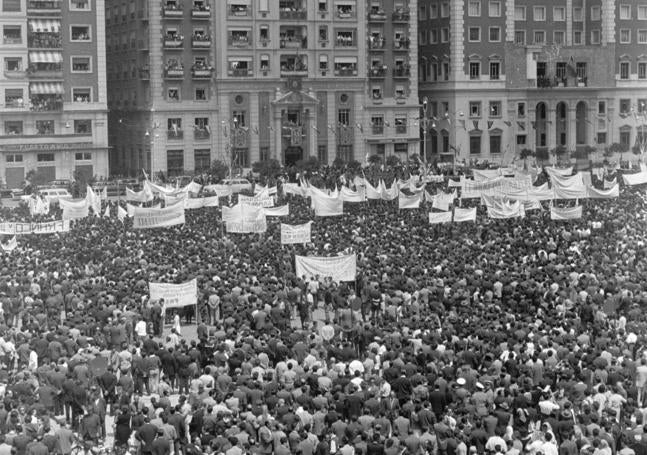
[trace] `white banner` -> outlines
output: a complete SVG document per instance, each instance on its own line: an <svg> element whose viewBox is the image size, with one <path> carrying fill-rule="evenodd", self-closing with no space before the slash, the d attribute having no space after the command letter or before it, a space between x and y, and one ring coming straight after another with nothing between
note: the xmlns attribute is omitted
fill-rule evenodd
<svg viewBox="0 0 647 455"><path fill-rule="evenodd" d="M429 215L429 223L431 224L435 224L448 223L452 221L452 212L430 212Z"/></svg>
<svg viewBox="0 0 647 455"><path fill-rule="evenodd" d="M372 186L368 180L366 180L365 183L366 198L372 200L381 200L382 198L381 194L380 189L373 186ZM380 186L378 183L378 187Z"/></svg>
<svg viewBox="0 0 647 455"><path fill-rule="evenodd" d="M168 227L183 224L185 223L184 205L178 204L164 209L135 207L133 219L133 228L138 229Z"/></svg>
<svg viewBox="0 0 647 455"><path fill-rule="evenodd" d="M290 225L281 223L281 244L296 244L303 243L303 244L311 242L311 231L312 221L304 224L296 225Z"/></svg>
<svg viewBox="0 0 647 455"><path fill-rule="evenodd" d="M226 231L229 233L263 233L267 231L267 224L266 219L264 216L254 220L230 221L226 221Z"/></svg>
<svg viewBox="0 0 647 455"><path fill-rule="evenodd" d="M105 209L105 210L103 214L104 219L105 218L109 218L110 216L110 206L108 202Z"/></svg>
<svg viewBox="0 0 647 455"><path fill-rule="evenodd" d="M392 182L391 186L387 189L386 185L384 181L380 181L380 191L382 200L391 201L397 199L399 196L399 192L398 187L396 181Z"/></svg>
<svg viewBox="0 0 647 455"><path fill-rule="evenodd" d="M69 201L61 199L59 202L60 207L63 209L62 220L71 220L80 219L88 217L89 213L89 205L87 199L84 199L76 201Z"/></svg>
<svg viewBox="0 0 647 455"><path fill-rule="evenodd" d="M587 189L589 198L598 199L604 199L619 198L619 186L620 185L616 184L610 188L602 190L595 189L594 187L590 187Z"/></svg>
<svg viewBox="0 0 647 455"><path fill-rule="evenodd" d="M252 197L248 196L240 195L238 197L238 202L244 204L255 207L261 207L265 208L274 206L274 197L267 195L261 195Z"/></svg>
<svg viewBox="0 0 647 455"><path fill-rule="evenodd" d="M127 216L132 217L134 216L136 206L126 203Z"/></svg>
<svg viewBox="0 0 647 455"><path fill-rule="evenodd" d="M336 282L343 281L354 281L356 277L356 254L332 257L315 257L295 256L295 264L296 274L300 279L302 276L311 277L319 276L322 279L330 277Z"/></svg>
<svg viewBox="0 0 647 455"><path fill-rule="evenodd" d="M88 205L92 208L95 215L100 216L101 214L101 197L95 193L93 189L88 185L86 192L86 200Z"/></svg>
<svg viewBox="0 0 647 455"><path fill-rule="evenodd" d="M283 190L285 194L291 194L304 197L307 197L308 193L307 188L295 183L284 183L283 186Z"/></svg>
<svg viewBox="0 0 647 455"><path fill-rule="evenodd" d="M289 204L287 204L282 206L270 208L265 208L264 210L265 216L274 216L278 217L283 216L288 216L289 214Z"/></svg>
<svg viewBox="0 0 647 455"><path fill-rule="evenodd" d="M647 183L647 172L638 172L640 173L628 174L623 174L623 178L625 185L632 186Z"/></svg>
<svg viewBox="0 0 647 455"><path fill-rule="evenodd" d="M578 219L582 217L582 206L561 208L553 206L551 209L551 220L565 220Z"/></svg>
<svg viewBox="0 0 647 455"><path fill-rule="evenodd" d="M152 192L147 184L148 181L145 181L143 190L139 192L135 192L129 188L126 188L126 201L144 202L148 202L153 201L154 197Z"/></svg>
<svg viewBox="0 0 647 455"><path fill-rule="evenodd" d="M197 304L198 295L197 288L197 278L182 284L154 283L149 283L149 292L151 301L159 301L160 299L164 299L163 309L178 308Z"/></svg>
<svg viewBox="0 0 647 455"><path fill-rule="evenodd" d="M265 213L263 207L255 207L240 203L231 208L227 207L222 207L222 218L226 223L226 231L232 233L259 233L266 232L267 228Z"/></svg>
<svg viewBox="0 0 647 455"><path fill-rule="evenodd" d="M399 192L398 203L398 209L415 209L419 208L423 196L423 192L418 192L412 196L408 196L401 192Z"/></svg>
<svg viewBox="0 0 647 455"><path fill-rule="evenodd" d="M15 234L7 243L1 244L0 245L3 251L11 253L17 246L17 240Z"/></svg>
<svg viewBox="0 0 647 455"><path fill-rule="evenodd" d="M476 222L476 216L477 208L466 209L457 207L454 209L454 213L453 222L470 222L468 221Z"/></svg>
<svg viewBox="0 0 647 455"><path fill-rule="evenodd" d="M341 189L341 195L344 202L366 202L366 195L364 190L354 191L344 185Z"/></svg>
<svg viewBox="0 0 647 455"><path fill-rule="evenodd" d="M69 220L60 220L56 221L37 223L18 223L8 222L0 223L0 234L5 235L38 234L49 234L61 232L69 232L70 228L70 224Z"/></svg>
<svg viewBox="0 0 647 455"><path fill-rule="evenodd" d="M165 207L169 207L176 204L184 204L188 197L188 193L175 193L171 194L163 194L162 197L165 202Z"/></svg>
<svg viewBox="0 0 647 455"><path fill-rule="evenodd" d="M30 196L28 203L29 209L31 216L40 215L45 215L49 213L50 208L50 204L41 197L37 196L36 198Z"/></svg>
<svg viewBox="0 0 647 455"><path fill-rule="evenodd" d="M343 200L341 196L336 197L332 197L325 194L320 190L310 187L311 203L315 211L315 216L339 216L343 215Z"/></svg>
<svg viewBox="0 0 647 455"><path fill-rule="evenodd" d="M254 194L257 195L261 194L266 195L276 195L277 193L277 187L275 186L271 187L267 187L260 185L256 185L254 189Z"/></svg>
<svg viewBox="0 0 647 455"><path fill-rule="evenodd" d="M209 185L204 185L203 191L208 193L215 193L219 197L224 197L231 196L233 193L230 186L226 185L214 184Z"/></svg>
<svg viewBox="0 0 647 455"><path fill-rule="evenodd" d="M123 223L125 219L125 218L129 216L128 212L125 210L120 206L118 206L117 211L117 218Z"/></svg>
<svg viewBox="0 0 647 455"><path fill-rule="evenodd" d="M219 196L210 196L212 197L196 198L190 198L185 200L185 209L197 209L207 207L219 207Z"/></svg>

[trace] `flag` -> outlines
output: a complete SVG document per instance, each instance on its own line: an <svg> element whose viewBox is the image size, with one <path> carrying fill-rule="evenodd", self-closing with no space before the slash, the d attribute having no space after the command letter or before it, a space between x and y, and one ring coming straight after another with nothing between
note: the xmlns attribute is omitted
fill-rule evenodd
<svg viewBox="0 0 647 455"><path fill-rule="evenodd" d="M120 206L118 206L117 215L118 219L123 223L128 214L125 209L124 209Z"/></svg>
<svg viewBox="0 0 647 455"><path fill-rule="evenodd" d="M105 186L102 191L100 196L102 200L108 200L108 197L107 186Z"/></svg>
<svg viewBox="0 0 647 455"><path fill-rule="evenodd" d="M505 121L503 122L507 127L511 127L512 123L509 121Z"/></svg>
<svg viewBox="0 0 647 455"><path fill-rule="evenodd" d="M492 128L494 122L490 120L488 120L487 125L488 130Z"/></svg>
<svg viewBox="0 0 647 455"><path fill-rule="evenodd" d="M517 125L519 129L519 130L524 131L525 131L525 123L523 122L517 121Z"/></svg>
<svg viewBox="0 0 647 455"><path fill-rule="evenodd" d="M17 240L15 234L12 239L11 239L5 244L0 244L0 245L4 251L9 252L13 251L17 246Z"/></svg>
<svg viewBox="0 0 647 455"><path fill-rule="evenodd" d="M142 169L143 174L146 180L149 180L149 177L145 170L146 169Z"/></svg>
<svg viewBox="0 0 647 455"><path fill-rule="evenodd" d="M473 126L475 130L479 130L479 121L477 120L473 120Z"/></svg>
<svg viewBox="0 0 647 455"><path fill-rule="evenodd" d="M103 214L103 217L108 218L110 217L110 208L109 204L107 204L105 210Z"/></svg>

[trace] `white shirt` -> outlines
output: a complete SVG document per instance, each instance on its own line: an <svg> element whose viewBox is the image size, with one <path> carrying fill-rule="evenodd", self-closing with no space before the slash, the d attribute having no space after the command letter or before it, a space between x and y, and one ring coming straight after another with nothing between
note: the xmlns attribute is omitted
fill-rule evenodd
<svg viewBox="0 0 647 455"><path fill-rule="evenodd" d="M135 330L138 336L145 337L147 333L147 326L146 321L142 320L141 320L137 322L135 326Z"/></svg>

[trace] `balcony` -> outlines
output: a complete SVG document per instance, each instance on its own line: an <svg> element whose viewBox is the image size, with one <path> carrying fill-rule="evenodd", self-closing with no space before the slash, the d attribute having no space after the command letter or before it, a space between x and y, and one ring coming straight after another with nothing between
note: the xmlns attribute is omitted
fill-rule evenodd
<svg viewBox="0 0 647 455"><path fill-rule="evenodd" d="M58 0L40 1L38 0L27 0L27 12L28 16L61 16L61 8L62 2Z"/></svg>
<svg viewBox="0 0 647 455"><path fill-rule="evenodd" d="M250 10L247 6L241 5L232 5L230 9L229 10L229 16L232 17L247 17L251 16L251 12Z"/></svg>
<svg viewBox="0 0 647 455"><path fill-rule="evenodd" d="M27 72L22 70L6 70L5 68L4 73L5 78L10 79L25 79L27 76Z"/></svg>
<svg viewBox="0 0 647 455"><path fill-rule="evenodd" d="M335 43L335 47L356 47L357 45L356 41L354 37L338 36L336 39Z"/></svg>
<svg viewBox="0 0 647 455"><path fill-rule="evenodd" d="M280 48L282 49L307 48L307 36L302 36L296 35L294 36L287 36L281 37L280 42Z"/></svg>
<svg viewBox="0 0 647 455"><path fill-rule="evenodd" d="M395 133L398 134L406 134L407 132L407 126L405 125L396 125L395 128Z"/></svg>
<svg viewBox="0 0 647 455"><path fill-rule="evenodd" d="M22 38L19 36L4 36L3 39L3 44L8 45L17 45L22 44Z"/></svg>
<svg viewBox="0 0 647 455"><path fill-rule="evenodd" d="M179 36L169 37L171 36L166 36L163 40L163 47L166 49L182 49L183 45L183 37Z"/></svg>
<svg viewBox="0 0 647 455"><path fill-rule="evenodd" d="M195 127L194 132L194 140L206 140L210 138L210 132L205 128L201 128Z"/></svg>
<svg viewBox="0 0 647 455"><path fill-rule="evenodd" d="M139 74L139 79L142 80L150 80L150 69L146 67L142 68L140 68L138 72Z"/></svg>
<svg viewBox="0 0 647 455"><path fill-rule="evenodd" d="M411 75L410 68L406 67L400 67L398 68L394 68L393 71L393 77L396 78L409 78Z"/></svg>
<svg viewBox="0 0 647 455"><path fill-rule="evenodd" d="M354 19L356 16L355 11L351 9L347 9L341 10L343 9L338 9L336 13L337 18L342 19Z"/></svg>
<svg viewBox="0 0 647 455"><path fill-rule="evenodd" d="M228 71L228 75L232 77L250 77L254 74L251 68L230 68Z"/></svg>
<svg viewBox="0 0 647 455"><path fill-rule="evenodd" d="M369 77L372 78L385 78L387 73L387 66L384 66L380 67L374 67L369 70Z"/></svg>
<svg viewBox="0 0 647 455"><path fill-rule="evenodd" d="M31 105L30 110L36 112L50 112L61 111L63 108L63 101L62 96L58 95L42 95L38 96L32 96L30 99Z"/></svg>
<svg viewBox="0 0 647 455"><path fill-rule="evenodd" d="M182 140L184 135L183 134L183 130L179 129L170 129L168 130L167 131L167 139L172 140Z"/></svg>
<svg viewBox="0 0 647 455"><path fill-rule="evenodd" d="M395 22L407 22L407 24L410 20L410 12L407 10L403 10L399 11L395 11L392 15L392 21Z"/></svg>
<svg viewBox="0 0 647 455"><path fill-rule="evenodd" d="M4 104L4 108L9 109L24 109L27 107L23 99L6 99Z"/></svg>
<svg viewBox="0 0 647 455"><path fill-rule="evenodd" d="M302 8L298 9L286 9L280 11L280 20L307 20L307 10Z"/></svg>
<svg viewBox="0 0 647 455"><path fill-rule="evenodd" d="M168 4L163 6L163 17L167 19L182 19L183 15L183 10L181 7L174 4Z"/></svg>
<svg viewBox="0 0 647 455"><path fill-rule="evenodd" d="M191 15L193 19L206 19L206 20L210 19L211 15L210 7L208 6L203 6L201 7L194 7L193 6Z"/></svg>
<svg viewBox="0 0 647 455"><path fill-rule="evenodd" d="M410 40L407 38L399 38L401 39L395 41L394 44L394 50L409 50L410 46Z"/></svg>
<svg viewBox="0 0 647 455"><path fill-rule="evenodd" d="M384 126L382 125L373 125L372 128L372 134L375 135L380 135L384 134Z"/></svg>
<svg viewBox="0 0 647 455"><path fill-rule="evenodd" d="M211 46L211 39L209 36L203 35L194 35L193 34L191 44L192 42L192 48L195 49L209 49Z"/></svg>
<svg viewBox="0 0 647 455"><path fill-rule="evenodd" d="M232 47L241 48L246 48L250 47L250 43L247 35L230 35L228 39L228 45Z"/></svg>
<svg viewBox="0 0 647 455"><path fill-rule="evenodd" d="M30 32L28 35L28 47L32 49L62 49L62 34L59 32Z"/></svg>
<svg viewBox="0 0 647 455"><path fill-rule="evenodd" d="M282 62L280 72L281 76L308 76L308 69L307 65L301 62L290 63Z"/></svg>
<svg viewBox="0 0 647 455"><path fill-rule="evenodd" d="M181 65L176 67L166 68L164 75L165 79L184 79L184 69Z"/></svg>
<svg viewBox="0 0 647 455"><path fill-rule="evenodd" d="M369 40L369 46L370 50L384 50L385 48L385 39L382 37L370 37Z"/></svg>
<svg viewBox="0 0 647 455"><path fill-rule="evenodd" d="M63 73L62 64L56 64L52 63L50 64L30 64L27 71L27 74L30 79L41 79L54 80L63 79Z"/></svg>
<svg viewBox="0 0 647 455"><path fill-rule="evenodd" d="M334 72L336 76L357 76L358 73L356 68L336 68Z"/></svg>
<svg viewBox="0 0 647 455"><path fill-rule="evenodd" d="M194 66L191 71L192 71L192 78L195 79L200 79L204 80L206 79L210 79L212 76L213 69L210 67L202 66L198 67Z"/></svg>
<svg viewBox="0 0 647 455"><path fill-rule="evenodd" d="M369 21L378 22L382 22L386 21L386 14L384 10L374 9L369 12Z"/></svg>

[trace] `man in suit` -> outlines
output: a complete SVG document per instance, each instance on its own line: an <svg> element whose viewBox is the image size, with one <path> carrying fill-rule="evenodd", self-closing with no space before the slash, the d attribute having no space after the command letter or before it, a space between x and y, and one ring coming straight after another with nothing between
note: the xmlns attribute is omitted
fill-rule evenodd
<svg viewBox="0 0 647 455"><path fill-rule="evenodd" d="M89 412L96 414L99 418L101 423L100 427L101 429L101 437L104 438L106 437L106 415L107 407L106 400L102 397L100 392L96 386L92 386L91 389L91 393L88 405Z"/></svg>
<svg viewBox="0 0 647 455"><path fill-rule="evenodd" d="M157 436L154 440L151 445L151 455L170 455L171 451L171 443L164 435L164 431L160 429L157 432Z"/></svg>
<svg viewBox="0 0 647 455"><path fill-rule="evenodd" d="M141 454L153 454L153 443L155 439L158 432L158 428L154 425L150 423L150 419L147 417L145 417L143 425L139 429L136 434L136 438L141 442Z"/></svg>

